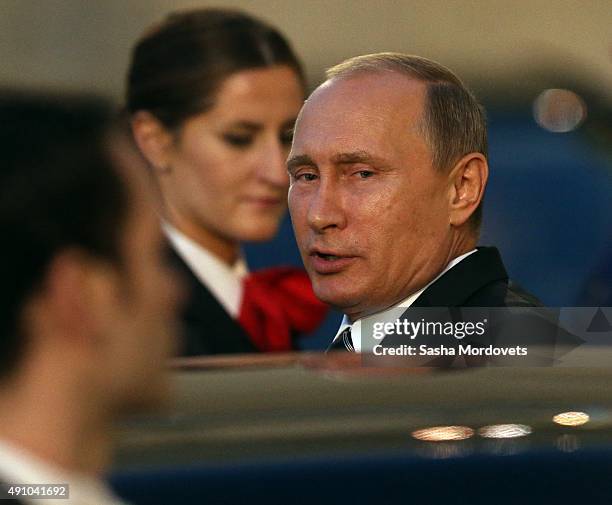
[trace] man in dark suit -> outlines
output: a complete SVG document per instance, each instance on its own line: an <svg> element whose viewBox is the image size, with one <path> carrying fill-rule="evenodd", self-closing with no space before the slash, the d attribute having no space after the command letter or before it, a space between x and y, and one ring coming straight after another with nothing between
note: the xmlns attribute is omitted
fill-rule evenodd
<svg viewBox="0 0 612 505"><path fill-rule="evenodd" d="M120 415L157 405L168 395L167 359L174 350L176 306L180 289L165 262L164 242L153 204L153 195L142 162L121 134L107 132L108 109L90 98L67 96L32 96L6 92L0 96L0 233L4 239L0 264L0 430L0 483L4 484L5 497L27 502L51 493L51 503L111 505L120 503L99 479L111 460L112 424Z"/></svg>
<svg viewBox="0 0 612 505"><path fill-rule="evenodd" d="M299 115L287 167L290 174L289 206L300 251L317 297L346 313L332 347L361 351L360 322L371 315L383 321L414 306L428 307L474 306L491 307L539 305L538 300L511 284L499 254L495 248L477 248L483 200L488 175L486 126L483 109L457 76L442 65L423 58L395 53L383 53L351 58L328 71L328 79L312 93Z"/></svg>

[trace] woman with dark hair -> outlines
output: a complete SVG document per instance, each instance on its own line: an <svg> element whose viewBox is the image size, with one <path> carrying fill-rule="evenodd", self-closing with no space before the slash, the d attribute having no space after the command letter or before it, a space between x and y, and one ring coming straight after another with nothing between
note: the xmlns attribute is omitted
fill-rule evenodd
<svg viewBox="0 0 612 505"><path fill-rule="evenodd" d="M241 249L241 242L269 240L274 237L286 208L288 178L284 164L291 142L293 125L305 95L304 77L300 63L286 40L275 28L242 12L222 9L200 9L171 14L160 24L147 31L134 48L127 82L127 105L135 140L152 167L162 198L163 226L172 248L174 260L191 280L192 296L185 310L185 342L183 354L192 355L242 352L291 350L295 333L312 331L323 318L326 309L314 296L305 272L287 267L249 275Z"/></svg>

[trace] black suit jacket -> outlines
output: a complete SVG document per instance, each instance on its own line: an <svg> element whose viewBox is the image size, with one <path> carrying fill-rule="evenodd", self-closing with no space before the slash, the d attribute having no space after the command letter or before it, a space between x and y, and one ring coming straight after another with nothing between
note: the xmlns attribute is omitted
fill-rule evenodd
<svg viewBox="0 0 612 505"><path fill-rule="evenodd" d="M509 280L507 273L498 250L493 247L478 247L476 251L449 270L426 289L411 306L416 307L481 307L542 306L541 302L534 296L528 293Z"/></svg>
<svg viewBox="0 0 612 505"><path fill-rule="evenodd" d="M209 290L193 273L189 267L175 251L169 245L169 256L171 265L177 270L187 285L188 291L188 298L185 304L181 315L182 329L180 352L181 356L188 356L258 352L246 333L236 320L232 318Z"/></svg>
<svg viewBox="0 0 612 505"><path fill-rule="evenodd" d="M574 347L581 341L558 326L558 314L544 307L538 299L510 281L498 250L493 247L478 247L476 251L448 271L428 287L399 318L416 321L423 317L427 320L461 322L462 323L487 320L487 330L484 335L465 338L460 340L451 336L446 340L447 345L471 344L482 347L493 345L503 347L526 346L531 350L528 357L494 359L480 358L468 360L468 365L478 365L491 361L505 364L534 365L551 365L556 347L560 345ZM385 346L393 347L407 343L405 335L389 335L382 340ZM443 358L432 360L429 364L436 366L447 366L454 360ZM521 308L517 310L503 310L508 307Z"/></svg>

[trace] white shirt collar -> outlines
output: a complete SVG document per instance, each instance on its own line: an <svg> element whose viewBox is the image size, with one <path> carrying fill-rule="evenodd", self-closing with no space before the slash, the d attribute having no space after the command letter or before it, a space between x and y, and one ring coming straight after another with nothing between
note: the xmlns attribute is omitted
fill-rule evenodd
<svg viewBox="0 0 612 505"><path fill-rule="evenodd" d="M24 503L31 505L39 505L43 503L47 505L127 505L126 503L118 499L102 481L88 475L67 471L45 461L7 441L0 439L0 479L6 484L69 484L69 499L28 499L24 497L18 498Z"/></svg>
<svg viewBox="0 0 612 505"><path fill-rule="evenodd" d="M242 280L248 273L246 262L242 256L230 267L207 250L168 223L163 220L162 228L175 250L188 266L196 277L210 290L213 295L225 309L234 319L238 317L242 300L243 290Z"/></svg>
<svg viewBox="0 0 612 505"><path fill-rule="evenodd" d="M474 249L451 260L441 273L437 276L425 286L409 296L395 305L379 313L370 315L369 317L375 316L377 321L381 321L386 322L388 315L395 314L395 308L409 308L424 291L432 284L448 271L470 255L478 250ZM339 329L332 342L334 342L346 328L351 327L351 337L356 353L362 352L361 337L361 319L356 320L352 325L345 314Z"/></svg>

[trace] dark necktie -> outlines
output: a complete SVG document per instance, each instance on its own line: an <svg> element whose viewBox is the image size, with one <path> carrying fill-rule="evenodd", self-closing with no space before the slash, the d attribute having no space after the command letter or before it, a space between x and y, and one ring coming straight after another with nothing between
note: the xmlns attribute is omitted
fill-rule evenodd
<svg viewBox="0 0 612 505"><path fill-rule="evenodd" d="M351 335L351 327L347 327L340 335L330 346L327 351L334 350L342 350L350 352L355 352L355 351Z"/></svg>

